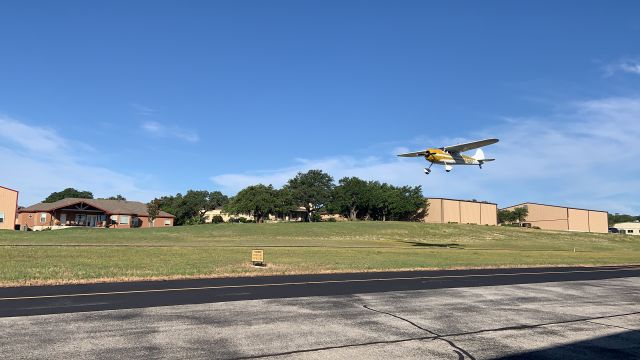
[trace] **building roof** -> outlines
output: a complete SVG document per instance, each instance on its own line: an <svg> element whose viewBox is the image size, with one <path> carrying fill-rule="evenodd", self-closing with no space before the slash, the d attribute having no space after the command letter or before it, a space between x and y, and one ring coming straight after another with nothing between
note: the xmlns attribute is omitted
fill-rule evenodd
<svg viewBox="0 0 640 360"><path fill-rule="evenodd" d="M118 200L96 199L72 198L67 198L51 203L39 203L20 210L19 211L20 213L41 212L49 212L77 204L82 203L92 206L109 214L117 214L141 216L148 216L147 205L143 203L134 201ZM157 217L169 217L174 218L174 216L164 211L160 211Z"/></svg>
<svg viewBox="0 0 640 360"><path fill-rule="evenodd" d="M535 205L553 207L571 209L576 210L580 210L596 212L601 212L608 213L607 211L603 210L586 209L567 206L555 205L544 204L532 202L524 202L526 203L522 203L506 207L501 209L502 210L514 207L519 207L525 205Z"/></svg>
<svg viewBox="0 0 640 360"><path fill-rule="evenodd" d="M9 190L14 192L18 193L18 191L13 189L2 186L0 186L1 189Z"/></svg>
<svg viewBox="0 0 640 360"><path fill-rule="evenodd" d="M473 200L453 199L449 198L433 197L426 197L426 200L445 200L454 201L465 202L476 203L485 204L496 205L498 204L486 201Z"/></svg>
<svg viewBox="0 0 640 360"><path fill-rule="evenodd" d="M612 226L615 228L634 228L632 229L640 228L640 222L626 222L622 223L617 223Z"/></svg>

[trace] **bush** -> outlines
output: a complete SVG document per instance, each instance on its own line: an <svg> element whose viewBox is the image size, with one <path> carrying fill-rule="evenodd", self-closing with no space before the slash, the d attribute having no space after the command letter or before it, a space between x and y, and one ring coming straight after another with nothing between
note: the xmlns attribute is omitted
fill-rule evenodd
<svg viewBox="0 0 640 360"><path fill-rule="evenodd" d="M237 219L239 223L247 223L248 221L248 219L244 217L240 217Z"/></svg>
<svg viewBox="0 0 640 360"><path fill-rule="evenodd" d="M330 218L329 218L325 221L328 222L336 222L338 221L334 218L332 217Z"/></svg>
<svg viewBox="0 0 640 360"><path fill-rule="evenodd" d="M224 219L219 215L212 216L211 223L215 224L224 223Z"/></svg>
<svg viewBox="0 0 640 360"><path fill-rule="evenodd" d="M316 212L315 212L311 215L310 220L312 222L321 222L322 220L321 215Z"/></svg>

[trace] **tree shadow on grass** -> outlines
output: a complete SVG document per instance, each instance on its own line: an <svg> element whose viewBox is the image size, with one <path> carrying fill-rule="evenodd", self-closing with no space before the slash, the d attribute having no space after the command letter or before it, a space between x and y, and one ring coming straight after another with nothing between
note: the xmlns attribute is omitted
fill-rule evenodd
<svg viewBox="0 0 640 360"><path fill-rule="evenodd" d="M446 248L463 249L464 247L457 243L428 243L416 241L402 241L403 243L410 244L413 246L418 247L440 248Z"/></svg>

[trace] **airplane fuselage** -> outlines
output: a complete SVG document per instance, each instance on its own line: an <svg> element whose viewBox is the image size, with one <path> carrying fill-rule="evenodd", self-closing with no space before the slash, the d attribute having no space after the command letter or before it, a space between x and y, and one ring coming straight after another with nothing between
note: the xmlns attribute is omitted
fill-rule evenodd
<svg viewBox="0 0 640 360"><path fill-rule="evenodd" d="M436 148L432 148L427 150L429 154L424 158L428 161L435 164L444 165L480 165L481 163L477 160L469 156L457 153L450 153Z"/></svg>

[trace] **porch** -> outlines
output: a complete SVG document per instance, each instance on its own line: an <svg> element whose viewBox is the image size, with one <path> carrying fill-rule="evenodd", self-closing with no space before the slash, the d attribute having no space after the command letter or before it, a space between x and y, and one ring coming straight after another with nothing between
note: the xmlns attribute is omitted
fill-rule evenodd
<svg viewBox="0 0 640 360"><path fill-rule="evenodd" d="M53 222L53 226L72 226L95 227L106 227L109 216L105 211L84 203L79 203L72 206L54 210L52 214Z"/></svg>

